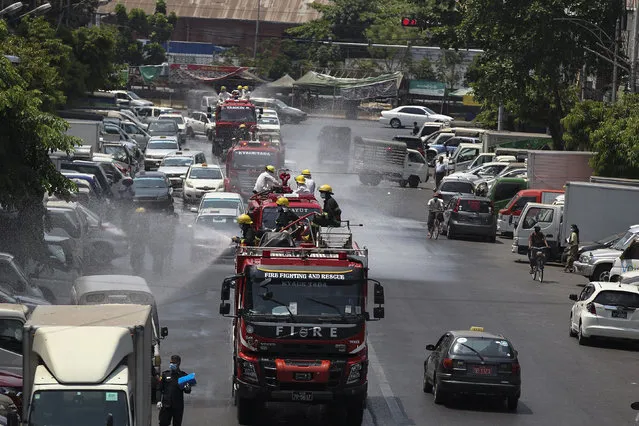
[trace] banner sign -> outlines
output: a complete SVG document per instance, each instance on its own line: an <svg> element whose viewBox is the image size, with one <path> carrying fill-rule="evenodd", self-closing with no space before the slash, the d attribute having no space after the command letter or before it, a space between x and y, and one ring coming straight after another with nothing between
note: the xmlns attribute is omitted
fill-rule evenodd
<svg viewBox="0 0 639 426"><path fill-rule="evenodd" d="M444 97L446 88L444 83L434 81L420 80L410 80L409 85L409 94L428 96Z"/></svg>

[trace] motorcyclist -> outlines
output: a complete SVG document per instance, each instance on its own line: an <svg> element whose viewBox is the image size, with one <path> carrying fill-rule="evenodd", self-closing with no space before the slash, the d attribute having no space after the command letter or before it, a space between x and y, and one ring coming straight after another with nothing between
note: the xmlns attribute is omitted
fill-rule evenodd
<svg viewBox="0 0 639 426"><path fill-rule="evenodd" d="M535 226L534 231L530 234L528 242L528 256L530 263L530 274L532 274L536 259L533 252L532 247L549 247L545 235L541 231L540 226Z"/></svg>
<svg viewBox="0 0 639 426"><path fill-rule="evenodd" d="M150 230L149 222L146 214L146 210L142 207L135 209L135 213L131 221L130 234L129 232L131 250L130 251L130 263L135 273L140 273L143 267L144 257L146 253L146 245Z"/></svg>
<svg viewBox="0 0 639 426"><path fill-rule="evenodd" d="M299 195L310 195L313 193L307 188L306 184L306 180L304 176L300 175L295 178L295 180L297 185L297 189L292 193Z"/></svg>
<svg viewBox="0 0 639 426"><path fill-rule="evenodd" d="M253 222L251 218L248 214L242 214L237 218L237 222L239 225L242 232L242 237L233 237L232 241L241 245L247 245L252 246L257 244L257 234L253 227Z"/></svg>
<svg viewBox="0 0 639 426"><path fill-rule="evenodd" d="M226 86L222 86L220 92L218 96L218 99L223 102L224 101L228 100L230 98L230 94L227 91Z"/></svg>
<svg viewBox="0 0 639 426"><path fill-rule="evenodd" d="M428 211L428 218L427 222L428 232L429 237L432 233L436 216L440 223L445 219L443 218L444 204L442 195L435 190L432 198L428 201L427 205Z"/></svg>
<svg viewBox="0 0 639 426"><path fill-rule="evenodd" d="M568 272L572 271L574 262L577 258L579 243L579 230L576 224L572 224L570 227L571 232L568 241L568 256L564 271Z"/></svg>
<svg viewBox="0 0 639 426"><path fill-rule="evenodd" d="M255 184L253 192L258 193L266 191L272 191L273 187L279 185L279 182L275 176L275 168L271 165L267 165L264 171L258 177Z"/></svg>
<svg viewBox="0 0 639 426"><path fill-rule="evenodd" d="M301 173L303 177L304 175L306 188L308 189L311 194L314 194L315 190L315 182L312 178L311 173L309 169L304 169Z"/></svg>
<svg viewBox="0 0 639 426"><path fill-rule="evenodd" d="M296 221L299 219L298 216L289 209L290 201L285 197L281 197L277 199L276 203L278 207L278 211L279 213L276 219L276 226L275 230L279 232L280 231L291 223Z"/></svg>
<svg viewBox="0 0 639 426"><path fill-rule="evenodd" d="M333 193L332 188L330 185L325 184L319 187L320 196L324 199L323 214L314 216L313 222L315 225L325 227L339 227L341 224L341 210L336 200L332 197Z"/></svg>

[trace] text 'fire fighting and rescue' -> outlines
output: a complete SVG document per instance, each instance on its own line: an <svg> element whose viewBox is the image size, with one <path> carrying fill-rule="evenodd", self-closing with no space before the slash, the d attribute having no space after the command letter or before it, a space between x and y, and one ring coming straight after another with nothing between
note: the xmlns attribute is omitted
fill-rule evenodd
<svg viewBox="0 0 639 426"><path fill-rule="evenodd" d="M295 273L265 272L265 278L295 279L312 279L335 280L345 280L345 274L317 273Z"/></svg>

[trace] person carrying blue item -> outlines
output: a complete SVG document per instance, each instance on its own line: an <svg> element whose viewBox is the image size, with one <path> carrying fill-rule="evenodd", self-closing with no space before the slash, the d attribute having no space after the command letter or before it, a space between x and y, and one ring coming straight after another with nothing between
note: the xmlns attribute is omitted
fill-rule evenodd
<svg viewBox="0 0 639 426"><path fill-rule="evenodd" d="M170 361L169 370L162 371L159 388L161 393L161 400L156 404L160 410L159 415L159 426L181 426L183 417L184 407L184 394L191 394L191 385L187 382L181 387L178 380L188 374L180 369L181 359L180 355L172 355Z"/></svg>

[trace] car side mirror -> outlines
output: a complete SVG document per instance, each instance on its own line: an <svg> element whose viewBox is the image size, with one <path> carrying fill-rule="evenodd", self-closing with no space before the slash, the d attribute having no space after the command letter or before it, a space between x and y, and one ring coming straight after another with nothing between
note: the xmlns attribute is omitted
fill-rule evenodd
<svg viewBox="0 0 639 426"><path fill-rule="evenodd" d="M374 288L374 304L379 305L381 305L385 303L384 290L383 286L379 283L375 283Z"/></svg>
<svg viewBox="0 0 639 426"><path fill-rule="evenodd" d="M191 207L190 210L190 212L196 213L198 212L198 208L194 207Z"/></svg>
<svg viewBox="0 0 639 426"><path fill-rule="evenodd" d="M160 331L161 338L164 338L168 336L168 327L162 327Z"/></svg>
<svg viewBox="0 0 639 426"><path fill-rule="evenodd" d="M261 107L260 106L259 110L258 110L260 115L263 115L263 108Z"/></svg>
<svg viewBox="0 0 639 426"><path fill-rule="evenodd" d="M569 297L569 299L574 301L578 301L578 295L576 294L570 294Z"/></svg>
<svg viewBox="0 0 639 426"><path fill-rule="evenodd" d="M631 409L635 410L639 410L639 402L633 402L631 405Z"/></svg>
<svg viewBox="0 0 639 426"><path fill-rule="evenodd" d="M518 226L519 221L518 223L518 221L514 221L513 226L515 228L519 227Z"/></svg>
<svg viewBox="0 0 639 426"><path fill-rule="evenodd" d="M107 414L106 426L113 426L114 422L113 416L110 412L109 414Z"/></svg>
<svg viewBox="0 0 639 426"><path fill-rule="evenodd" d="M429 345L426 345L425 349L428 351L434 351L435 349L435 345L431 344L427 344Z"/></svg>
<svg viewBox="0 0 639 426"><path fill-rule="evenodd" d="M220 315L229 315L230 311L230 304L225 302L221 303L220 302L219 311Z"/></svg>
<svg viewBox="0 0 639 426"><path fill-rule="evenodd" d="M186 179L186 175L181 175L180 178L181 179L183 180Z"/></svg>
<svg viewBox="0 0 639 426"><path fill-rule="evenodd" d="M221 295L221 299L222 301L226 301L230 299L230 295L231 285L233 279L226 278L223 282L222 284Z"/></svg>
<svg viewBox="0 0 639 426"><path fill-rule="evenodd" d="M383 307L377 307L373 308L373 314L376 319L383 319L385 316L385 308Z"/></svg>

